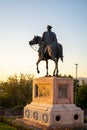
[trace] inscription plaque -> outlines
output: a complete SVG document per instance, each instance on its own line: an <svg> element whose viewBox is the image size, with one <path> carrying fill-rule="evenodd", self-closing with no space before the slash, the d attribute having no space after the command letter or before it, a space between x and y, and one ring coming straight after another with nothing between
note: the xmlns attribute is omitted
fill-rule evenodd
<svg viewBox="0 0 87 130"><path fill-rule="evenodd" d="M58 98L67 98L67 85L60 85L58 88Z"/></svg>
<svg viewBox="0 0 87 130"><path fill-rule="evenodd" d="M39 85L35 84L35 97L46 97L50 96L50 92L51 90L49 89L52 89L47 86L49 85Z"/></svg>

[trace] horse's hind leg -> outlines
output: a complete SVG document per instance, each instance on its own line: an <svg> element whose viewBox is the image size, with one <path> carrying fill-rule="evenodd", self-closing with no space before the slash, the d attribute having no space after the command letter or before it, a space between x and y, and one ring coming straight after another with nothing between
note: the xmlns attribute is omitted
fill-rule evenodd
<svg viewBox="0 0 87 130"><path fill-rule="evenodd" d="M46 76L48 76L48 60L46 60Z"/></svg>
<svg viewBox="0 0 87 130"><path fill-rule="evenodd" d="M56 76L58 76L58 62L57 60L56 69Z"/></svg>
<svg viewBox="0 0 87 130"><path fill-rule="evenodd" d="M55 64L55 68L53 74L53 76L58 76L58 61L55 57L53 60Z"/></svg>
<svg viewBox="0 0 87 130"><path fill-rule="evenodd" d="M55 67L53 72L53 76L55 76L56 69L57 65L57 62L55 58L52 58L52 59L54 62L55 63Z"/></svg>

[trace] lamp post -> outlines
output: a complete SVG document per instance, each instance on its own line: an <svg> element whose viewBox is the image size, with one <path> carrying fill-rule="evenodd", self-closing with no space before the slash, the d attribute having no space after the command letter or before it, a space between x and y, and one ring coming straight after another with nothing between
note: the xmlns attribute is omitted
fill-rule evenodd
<svg viewBox="0 0 87 130"><path fill-rule="evenodd" d="M76 62L75 66L76 64L76 81L77 79L77 74L78 68L78 64Z"/></svg>
<svg viewBox="0 0 87 130"><path fill-rule="evenodd" d="M77 87L77 74L78 68L78 64L77 63L75 64L76 68L76 79L75 90L75 105L76 103L76 99Z"/></svg>

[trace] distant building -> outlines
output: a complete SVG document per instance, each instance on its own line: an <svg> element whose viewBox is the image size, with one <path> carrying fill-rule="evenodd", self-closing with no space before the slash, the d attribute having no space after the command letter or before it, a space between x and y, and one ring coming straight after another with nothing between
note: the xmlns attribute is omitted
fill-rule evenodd
<svg viewBox="0 0 87 130"><path fill-rule="evenodd" d="M78 77L79 82L80 86L83 82L84 81L87 85L87 78L85 77Z"/></svg>

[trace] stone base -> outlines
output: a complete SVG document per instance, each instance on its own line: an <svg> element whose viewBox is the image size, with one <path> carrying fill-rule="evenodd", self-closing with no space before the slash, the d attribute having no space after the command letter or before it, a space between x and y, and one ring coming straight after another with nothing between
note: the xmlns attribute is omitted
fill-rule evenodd
<svg viewBox="0 0 87 130"><path fill-rule="evenodd" d="M37 123L41 125L48 126L54 125L55 126L71 125L76 124L81 125L84 121L83 122L84 118L84 114L82 110L74 104L39 104L32 102L32 103L25 106L24 109L24 119L28 122L26 123L31 122L35 123L34 124L36 123L37 125Z"/></svg>
<svg viewBox="0 0 87 130"><path fill-rule="evenodd" d="M84 114L82 110L74 104L73 103L73 79L69 78L50 77L44 77L46 78L38 78L33 80L33 99L32 103L25 106L24 109L24 119L23 119L28 125L31 121L31 124L36 125L48 127L53 126L59 127L59 126L74 125L76 124L79 125L83 124L84 116Z"/></svg>

